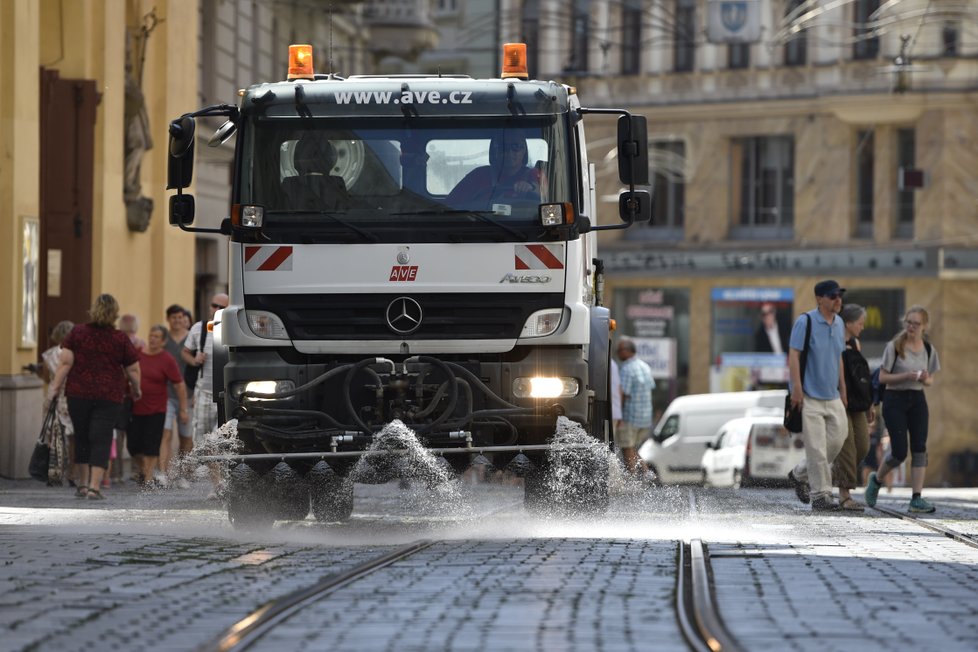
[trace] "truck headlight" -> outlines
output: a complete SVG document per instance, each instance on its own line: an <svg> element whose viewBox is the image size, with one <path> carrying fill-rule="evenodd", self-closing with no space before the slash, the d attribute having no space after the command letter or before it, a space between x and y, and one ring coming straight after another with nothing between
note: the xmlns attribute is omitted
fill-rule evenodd
<svg viewBox="0 0 978 652"><path fill-rule="evenodd" d="M248 324L252 332L257 336L262 338L288 340L289 336L281 319L276 315L271 312L246 310Z"/></svg>
<svg viewBox="0 0 978 652"><path fill-rule="evenodd" d="M530 316L523 327L520 337L540 337L549 335L555 332L560 325L563 309L549 309L537 311Z"/></svg>
<svg viewBox="0 0 978 652"><path fill-rule="evenodd" d="M578 394L580 385L577 379L569 377L520 377L513 380L513 395L519 398L556 398L573 397Z"/></svg>
<svg viewBox="0 0 978 652"><path fill-rule="evenodd" d="M230 394L234 400L240 401L245 392L251 392L261 394L275 394L293 390L296 384L291 380L275 380L273 381L239 381L232 384L230 390ZM288 400L293 397L288 397L280 399L249 397L245 400L259 401L270 400Z"/></svg>

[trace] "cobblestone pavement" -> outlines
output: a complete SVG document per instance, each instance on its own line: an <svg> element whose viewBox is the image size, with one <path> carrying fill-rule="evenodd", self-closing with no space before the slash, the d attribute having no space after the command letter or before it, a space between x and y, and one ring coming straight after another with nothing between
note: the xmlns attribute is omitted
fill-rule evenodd
<svg viewBox="0 0 978 652"><path fill-rule="evenodd" d="M608 514L602 519L560 520L530 516L521 507L521 489L494 485L470 485L454 496L389 486L357 486L355 518L341 526L324 526L309 519L257 533L233 531L219 505L205 501L206 482L185 490L138 492L130 484L114 488L105 502L76 501L69 492L32 481L0 481L0 650L186 650L204 643L260 605L413 540L430 538L438 544L335 592L312 611L304 612L262 641L262 649L424 650L590 650L687 649L678 634L673 607L676 541L700 537L709 547L721 616L745 649L904 649L978 650L978 549L872 510L863 515L813 515L786 490L709 490L672 487L644 490L628 487L616 494ZM976 532L977 490L931 490L926 495L940 508L932 519L957 530ZM900 490L881 496L881 504L904 510L910 495Z"/></svg>

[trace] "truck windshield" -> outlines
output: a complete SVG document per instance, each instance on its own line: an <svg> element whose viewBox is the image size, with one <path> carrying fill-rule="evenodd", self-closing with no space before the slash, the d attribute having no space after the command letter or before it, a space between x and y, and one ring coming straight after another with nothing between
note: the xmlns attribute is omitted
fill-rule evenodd
<svg viewBox="0 0 978 652"><path fill-rule="evenodd" d="M539 204L572 201L566 133L559 116L535 116L516 119L503 117L435 119L375 118L354 121L349 118L258 119L245 126L242 134L236 203L262 205L265 210L264 235L276 242L473 242L549 240L556 237L540 227Z"/></svg>

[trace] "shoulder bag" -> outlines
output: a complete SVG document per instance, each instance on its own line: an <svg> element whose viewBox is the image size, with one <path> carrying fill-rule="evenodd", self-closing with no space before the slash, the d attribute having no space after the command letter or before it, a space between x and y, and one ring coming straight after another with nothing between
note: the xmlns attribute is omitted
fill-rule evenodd
<svg viewBox="0 0 978 652"><path fill-rule="evenodd" d="M801 433L803 428L802 419L802 411L801 406L792 406L791 399L791 392L789 391L785 399L785 407L783 424L786 430L793 433ZM807 321L804 346L800 356L800 381L803 385L811 332L812 324L811 316L807 313L804 313Z"/></svg>

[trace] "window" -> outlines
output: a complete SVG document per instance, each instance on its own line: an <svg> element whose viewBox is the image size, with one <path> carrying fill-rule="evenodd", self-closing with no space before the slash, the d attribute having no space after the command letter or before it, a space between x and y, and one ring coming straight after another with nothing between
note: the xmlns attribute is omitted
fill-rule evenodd
<svg viewBox="0 0 978 652"><path fill-rule="evenodd" d="M733 233L733 237L758 238L782 238L791 237L793 233L794 193L793 164L793 138L789 136L769 136L735 139L732 144L732 204L736 217Z"/></svg>
<svg viewBox="0 0 978 652"><path fill-rule="evenodd" d="M522 41L526 44L528 73L531 79L538 79L542 77L539 67L539 0L528 0L523 4L521 21Z"/></svg>
<svg viewBox="0 0 978 652"><path fill-rule="evenodd" d="M622 56L621 67L622 74L629 75L639 74L641 70L641 35L642 17L641 0L625 0L622 6L621 25Z"/></svg>
<svg viewBox="0 0 978 652"><path fill-rule="evenodd" d="M694 70L696 21L695 10L695 0L677 0L674 34L674 64L673 68L675 72L688 72Z"/></svg>
<svg viewBox="0 0 978 652"><path fill-rule="evenodd" d="M897 208L895 236L902 238L913 238L914 207L914 189L901 190L897 189ZM911 169L915 167L915 130L911 128L897 129L897 167Z"/></svg>
<svg viewBox="0 0 978 652"><path fill-rule="evenodd" d="M638 239L656 239L677 240L682 239L685 207L685 142L678 140L659 140L653 142L649 153L652 183L652 221L650 225L631 229L628 237Z"/></svg>
<svg viewBox="0 0 978 652"><path fill-rule="evenodd" d="M784 47L784 65L789 66L800 66L806 64L807 50L807 38L805 30L801 30L790 36ZM798 11L804 0L788 0L785 12L786 17L795 17L802 12Z"/></svg>
<svg viewBox="0 0 978 652"><path fill-rule="evenodd" d="M858 130L857 135L857 142L855 154L856 162L856 237L873 237L874 189L874 132L870 130Z"/></svg>
<svg viewBox="0 0 978 652"><path fill-rule="evenodd" d="M589 31L589 20L590 0L575 0L573 5L570 59L567 67L569 71L580 72L587 72L589 65L588 57Z"/></svg>
<svg viewBox="0 0 978 652"><path fill-rule="evenodd" d="M960 23L956 21L949 21L944 23L942 30L942 55L946 57L955 57L959 55L960 33Z"/></svg>
<svg viewBox="0 0 978 652"><path fill-rule="evenodd" d="M728 45L728 69L745 69L749 67L750 61L750 43L733 43Z"/></svg>
<svg viewBox="0 0 978 652"><path fill-rule="evenodd" d="M879 38L875 36L870 36L874 31L870 24L870 16L879 9L880 4L879 0L857 0L853 3L854 19L854 33L855 41L853 47L853 59L875 59L879 53Z"/></svg>

